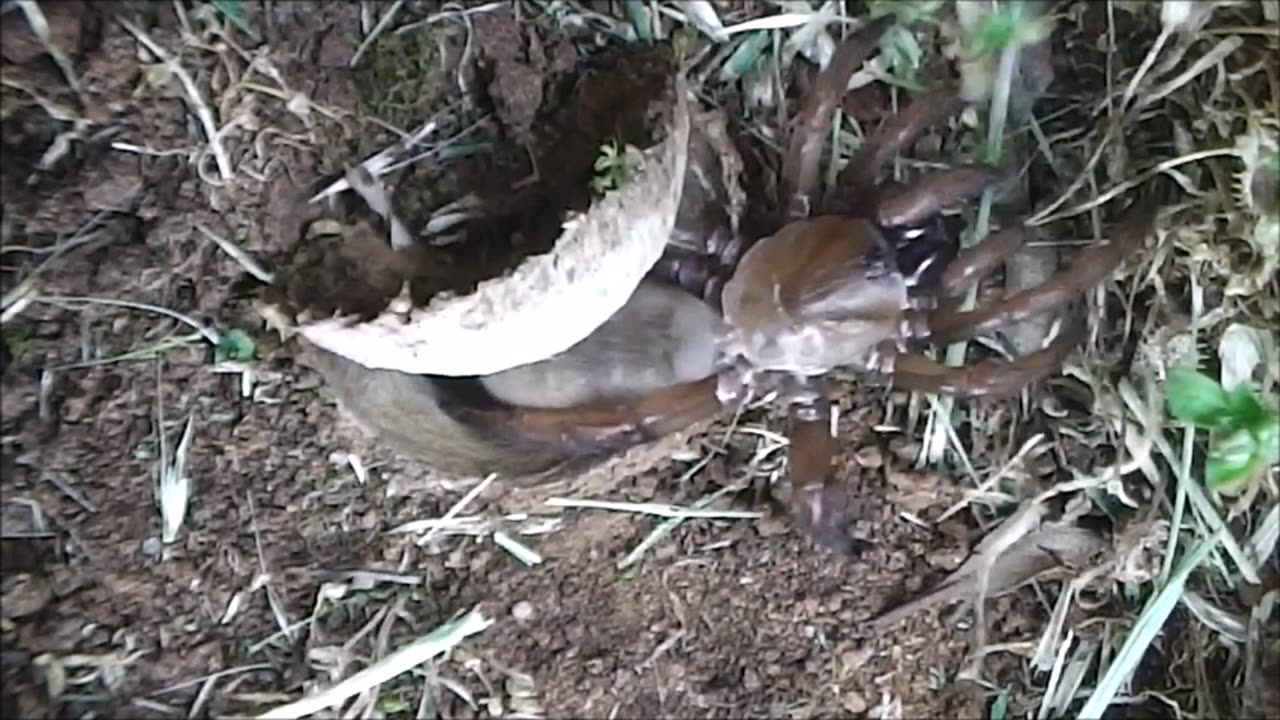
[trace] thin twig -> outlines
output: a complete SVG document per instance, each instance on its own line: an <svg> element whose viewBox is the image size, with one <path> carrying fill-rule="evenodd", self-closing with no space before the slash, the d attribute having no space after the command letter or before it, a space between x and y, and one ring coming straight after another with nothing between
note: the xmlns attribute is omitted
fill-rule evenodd
<svg viewBox="0 0 1280 720"><path fill-rule="evenodd" d="M1162 162L1136 177L1122 182L1097 197L1056 214L1047 214L1054 206L1050 207L1028 220L1026 224L1030 227L1042 226L1086 212L1105 204L1128 191L1145 183L1160 174L1182 165L1216 157L1235 156L1239 152L1233 147L1198 151Z"/></svg>
<svg viewBox="0 0 1280 720"><path fill-rule="evenodd" d="M395 0L391 6L385 11L369 34L363 40L349 62L349 68L355 68L373 42L387 27L404 4L404 0Z"/></svg>
<svg viewBox="0 0 1280 720"><path fill-rule="evenodd" d="M119 18L120 23L179 79L191 105L201 124L218 167L221 178L224 182L231 180L234 174L229 157L220 140L220 133L211 110L202 97L196 84L191 76L175 58L127 19Z"/></svg>
<svg viewBox="0 0 1280 720"><path fill-rule="evenodd" d="M166 308L149 304L130 301L82 296L46 296L42 295L34 297L31 301L55 305L89 305L96 304L140 310L161 314L169 317L188 325L199 332L206 340L215 345L219 344L222 336L214 329L208 327L188 316Z"/></svg>
<svg viewBox="0 0 1280 720"><path fill-rule="evenodd" d="M215 233L204 225L197 222L193 226L208 238L213 241L248 272L259 280L267 284L274 283L274 275L266 269L246 251L237 246L229 240Z"/></svg>
<svg viewBox="0 0 1280 720"><path fill-rule="evenodd" d="M34 0L17 0L17 6L21 9L33 32L56 63L71 89L80 97L82 93L81 85L70 60L67 56L52 40L52 35L46 17Z"/></svg>

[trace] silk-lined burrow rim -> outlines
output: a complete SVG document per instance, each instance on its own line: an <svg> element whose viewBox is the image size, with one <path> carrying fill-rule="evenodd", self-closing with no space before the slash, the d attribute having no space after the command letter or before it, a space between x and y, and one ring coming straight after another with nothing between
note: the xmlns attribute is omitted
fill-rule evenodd
<svg viewBox="0 0 1280 720"><path fill-rule="evenodd" d="M682 73L673 69L661 93L650 101L653 142L647 147L627 146L627 174L618 187L593 200L585 212L568 212L553 247L547 252L526 257L509 272L477 283L472 293L440 292L423 303L402 290L375 318L353 319L349 314L307 312L305 307L296 307L295 330L308 341L369 368L445 376L486 375L540 360L570 348L618 311L662 254L675 224L687 163L690 122L686 83Z"/></svg>

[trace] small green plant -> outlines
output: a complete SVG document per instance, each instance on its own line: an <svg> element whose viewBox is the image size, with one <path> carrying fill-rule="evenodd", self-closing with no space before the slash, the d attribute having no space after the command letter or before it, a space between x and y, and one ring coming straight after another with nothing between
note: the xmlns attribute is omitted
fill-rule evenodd
<svg viewBox="0 0 1280 720"><path fill-rule="evenodd" d="M1252 388L1245 383L1226 391L1219 382L1191 367L1179 367L1171 371L1165 385L1166 402L1170 413L1175 417L1210 432L1209 445L1205 466L1205 480L1209 488L1225 494L1236 494L1269 465L1280 460L1280 411L1264 405Z"/></svg>
<svg viewBox="0 0 1280 720"><path fill-rule="evenodd" d="M215 362L234 361L248 361L253 359L256 351L256 344L252 337L240 329L232 329L222 334L214 350L214 356Z"/></svg>
<svg viewBox="0 0 1280 720"><path fill-rule="evenodd" d="M909 26L920 21L936 24L934 17L942 7L942 0L873 0L869 5L872 17L894 14L897 22L884 33L880 40L881 52L888 61L888 68L892 77L902 86L914 90L922 90L917 78L917 73L923 62L924 52Z"/></svg>
<svg viewBox="0 0 1280 720"><path fill-rule="evenodd" d="M400 713L406 713L413 709L409 702L402 698L396 695L380 695L376 703L376 708L385 716Z"/></svg>
<svg viewBox="0 0 1280 720"><path fill-rule="evenodd" d="M626 153L622 144L616 140L601 144L600 152L594 163L594 175L592 179L592 187L596 194L601 195L617 188L627 176Z"/></svg>
<svg viewBox="0 0 1280 720"><path fill-rule="evenodd" d="M870 16L874 18L889 14L894 14L900 24L909 25L917 21L935 22L934 18L944 6L944 0L871 0L867 3Z"/></svg>
<svg viewBox="0 0 1280 720"><path fill-rule="evenodd" d="M974 57L999 52L1009 46L1024 47L1035 44L1048 37L1052 27L1051 20L1038 12L1037 4L1021 0L1014 0L998 4L993 11L980 17L979 21L966 27L964 46Z"/></svg>
<svg viewBox="0 0 1280 720"><path fill-rule="evenodd" d="M624 10L637 35L638 40L645 43L650 43L654 40L653 27L653 19L648 8L639 0L624 0L623 4Z"/></svg>
<svg viewBox="0 0 1280 720"><path fill-rule="evenodd" d="M1007 688L1002 688L991 703L988 715L988 720L1004 720L1008 717L1009 691Z"/></svg>
<svg viewBox="0 0 1280 720"><path fill-rule="evenodd" d="M914 90L922 89L917 79L917 75L923 60L923 51L910 29L900 24L892 27L881 37L880 44L881 50L889 62L890 73L902 86Z"/></svg>
<svg viewBox="0 0 1280 720"><path fill-rule="evenodd" d="M24 336L18 336L5 334L4 340L11 359L17 359L24 355L30 348L33 342L31 338Z"/></svg>

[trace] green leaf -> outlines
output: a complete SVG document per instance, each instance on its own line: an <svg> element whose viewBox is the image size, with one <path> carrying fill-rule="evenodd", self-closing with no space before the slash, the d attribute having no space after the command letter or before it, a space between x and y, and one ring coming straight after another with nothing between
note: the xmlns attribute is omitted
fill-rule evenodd
<svg viewBox="0 0 1280 720"><path fill-rule="evenodd" d="M653 42L653 37L649 9L639 0L624 0L623 7L639 39L645 42Z"/></svg>
<svg viewBox="0 0 1280 720"><path fill-rule="evenodd" d="M229 18L243 20L243 10L241 0L212 0L212 5Z"/></svg>
<svg viewBox="0 0 1280 720"><path fill-rule="evenodd" d="M212 0L212 5L225 16L243 32L250 37L256 40L258 36L254 30L250 27L244 17L243 9L241 0Z"/></svg>
<svg viewBox="0 0 1280 720"><path fill-rule="evenodd" d="M671 33L670 40L672 51L678 59L682 61L687 58L696 46L698 38L698 32L692 28L686 26L674 29Z"/></svg>
<svg viewBox="0 0 1280 720"><path fill-rule="evenodd" d="M1034 44L1048 37L1052 30L1052 20L1041 14L1031 2L1007 2L1000 5L998 9L982 18L976 28L966 34L964 45L975 58L990 53L997 53L1009 46L1023 47Z"/></svg>
<svg viewBox="0 0 1280 720"><path fill-rule="evenodd" d="M984 143L981 150L982 156L982 160L986 163L997 166L1001 164L1002 154L1002 150L999 137L995 142L989 143Z"/></svg>
<svg viewBox="0 0 1280 720"><path fill-rule="evenodd" d="M722 67L718 78L723 82L733 82L754 68L765 49L770 45L770 32L761 30L750 33L739 44Z"/></svg>
<svg viewBox="0 0 1280 720"><path fill-rule="evenodd" d="M1221 438L1212 438L1210 450L1206 459L1205 472L1206 485L1213 490L1228 494L1233 494L1242 488L1261 465L1260 449L1255 436L1247 430L1237 430Z"/></svg>
<svg viewBox="0 0 1280 720"><path fill-rule="evenodd" d="M1007 715L1009 699L1009 693L1007 689L1001 689L999 693L992 703L988 716L989 720L1005 720Z"/></svg>
<svg viewBox="0 0 1280 720"><path fill-rule="evenodd" d="M1268 413L1269 417L1252 429L1258 446L1258 454L1261 463L1268 465L1280 461L1280 414Z"/></svg>
<svg viewBox="0 0 1280 720"><path fill-rule="evenodd" d="M1109 519L1118 524L1127 519L1134 514L1133 509L1120 500L1117 496L1103 490L1094 489L1085 492L1096 508L1106 515Z"/></svg>
<svg viewBox="0 0 1280 720"><path fill-rule="evenodd" d="M1262 405L1252 388L1247 384L1240 384L1227 393L1227 404L1233 425L1237 427L1251 427L1259 426L1267 421L1268 410Z"/></svg>
<svg viewBox="0 0 1280 720"><path fill-rule="evenodd" d="M256 343L247 333L238 329L232 329L223 334L215 348L214 356L215 362L234 361L248 361L253 359L256 351Z"/></svg>
<svg viewBox="0 0 1280 720"><path fill-rule="evenodd" d="M999 51L1011 43L1016 29L1015 20L1007 14L993 13L984 20L970 39L968 45L972 52L978 56Z"/></svg>
<svg viewBox="0 0 1280 720"><path fill-rule="evenodd" d="M1268 151L1264 149L1259 164L1259 168L1264 172L1270 173L1271 175L1280 177L1280 151Z"/></svg>
<svg viewBox="0 0 1280 720"><path fill-rule="evenodd" d="M385 715L400 713L405 713L412 709L411 705L407 701L400 697L395 695L381 695L376 702L376 708Z"/></svg>
<svg viewBox="0 0 1280 720"><path fill-rule="evenodd" d="M595 174L591 181L592 188L598 194L603 194L610 190L617 188L627 177L628 173L626 151L620 141L614 140L600 145L599 154L595 160L593 166Z"/></svg>
<svg viewBox="0 0 1280 720"><path fill-rule="evenodd" d="M618 149L613 144L603 144L600 149L600 153L596 159L594 165L595 172L604 172L619 167L623 164L623 159L620 155Z"/></svg>
<svg viewBox="0 0 1280 720"><path fill-rule="evenodd" d="M903 25L894 25L880 38L881 50L889 59L891 70L896 77L903 83L909 85L916 85L916 73L921 64L923 52L914 34Z"/></svg>
<svg viewBox="0 0 1280 720"><path fill-rule="evenodd" d="M920 20L931 20L943 6L943 0L870 0L867 4L871 17L876 18L890 14L895 15L899 23L908 25Z"/></svg>
<svg viewBox="0 0 1280 720"><path fill-rule="evenodd" d="M1210 428L1219 427L1231 414L1230 398L1218 382L1191 367L1179 367L1171 370L1165 384L1166 401L1170 413L1176 418L1201 427Z"/></svg>
<svg viewBox="0 0 1280 720"><path fill-rule="evenodd" d="M17 359L27 352L30 348L33 342L31 338L23 336L16 336L5 334L4 340L9 352L11 358Z"/></svg>

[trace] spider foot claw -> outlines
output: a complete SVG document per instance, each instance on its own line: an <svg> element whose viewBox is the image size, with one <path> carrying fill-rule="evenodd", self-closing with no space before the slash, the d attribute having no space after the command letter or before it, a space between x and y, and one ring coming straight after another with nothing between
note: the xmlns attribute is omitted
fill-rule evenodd
<svg viewBox="0 0 1280 720"><path fill-rule="evenodd" d="M717 378L716 395L719 402L726 406L735 405L742 400L747 389L755 379L755 374L749 363L740 360L733 365L720 373Z"/></svg>
<svg viewBox="0 0 1280 720"><path fill-rule="evenodd" d="M789 201L787 211L788 217L792 219L804 219L810 217L812 210L812 203L810 198L806 195L793 195Z"/></svg>
<svg viewBox="0 0 1280 720"><path fill-rule="evenodd" d="M931 294L917 294L908 296L907 303L907 309L925 311L937 309L939 303L937 297Z"/></svg>
<svg viewBox="0 0 1280 720"><path fill-rule="evenodd" d="M887 341L873 348L868 355L866 363L867 372L878 373L888 375L893 373L897 356L901 353L901 349L893 341Z"/></svg>
<svg viewBox="0 0 1280 720"><path fill-rule="evenodd" d="M931 332L929 318L929 311L922 309L912 309L904 312L898 329L899 337L903 339L918 339L930 337Z"/></svg>
<svg viewBox="0 0 1280 720"><path fill-rule="evenodd" d="M866 543L850 536L845 526L849 499L843 487L836 483L826 483L820 486L803 487L796 490L799 496L793 503L795 520L814 541L818 545L838 555L850 557L856 557L867 547Z"/></svg>
<svg viewBox="0 0 1280 720"><path fill-rule="evenodd" d="M825 398L823 390L808 379L803 377L789 376L783 380L779 393L779 399L785 406L798 406L796 412L799 419L809 421L816 420L819 414L815 408L816 404Z"/></svg>

